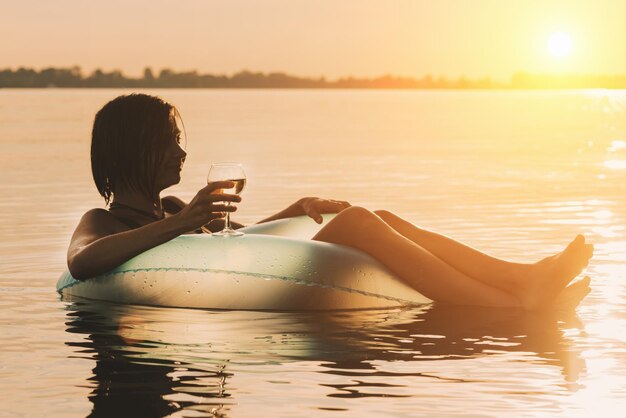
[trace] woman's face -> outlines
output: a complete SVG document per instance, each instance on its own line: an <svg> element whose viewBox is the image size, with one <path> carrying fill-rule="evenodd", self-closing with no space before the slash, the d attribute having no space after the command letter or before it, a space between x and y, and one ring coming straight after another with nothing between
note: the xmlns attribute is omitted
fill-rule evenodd
<svg viewBox="0 0 626 418"><path fill-rule="evenodd" d="M171 186L179 183L181 178L180 173L187 154L181 146L181 132L173 114L170 118L170 124L172 127L171 134L171 138L165 151L161 165L159 171L158 169L155 185L159 191L163 190Z"/></svg>

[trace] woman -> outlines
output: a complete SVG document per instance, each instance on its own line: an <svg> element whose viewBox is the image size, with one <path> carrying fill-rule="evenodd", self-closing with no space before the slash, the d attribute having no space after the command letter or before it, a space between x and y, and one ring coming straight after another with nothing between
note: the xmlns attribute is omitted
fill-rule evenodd
<svg viewBox="0 0 626 418"><path fill-rule="evenodd" d="M213 182L199 191L188 205L174 197L160 198L161 191L179 182L181 169L187 153L180 146L181 131L177 123L178 112L173 106L156 97L139 94L118 97L105 105L96 115L92 133L91 159L93 176L98 190L109 206L108 210L92 209L83 216L73 235L68 251L68 264L71 275L80 280L104 273L143 252L182 234L195 231L202 227L215 228L225 213L237 210L224 202L241 202L240 196L218 192L233 187L232 182ZM580 235L560 253L533 264L512 263L489 256L444 236L419 228L387 211L372 211L343 202L309 197L301 199L281 212L260 222L302 215L307 215L321 224L321 213L339 213L312 239L352 247L367 253L390 269L399 278L426 296L438 302L496 307L516 307L532 310L552 305L557 298L566 298L577 303L589 292L589 278L566 287L587 265L594 248Z"/></svg>

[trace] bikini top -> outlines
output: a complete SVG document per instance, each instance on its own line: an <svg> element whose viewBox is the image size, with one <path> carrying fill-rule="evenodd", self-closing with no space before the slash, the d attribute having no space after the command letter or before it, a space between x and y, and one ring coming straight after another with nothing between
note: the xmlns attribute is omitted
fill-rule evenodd
<svg viewBox="0 0 626 418"><path fill-rule="evenodd" d="M138 228L143 225L132 219L112 212L112 209L126 209L134 212L152 220L156 221L164 219L164 215L160 216L160 217L148 212L123 204L116 202L114 202L109 205L109 212L117 219L121 222L128 226L130 229L134 229Z"/></svg>

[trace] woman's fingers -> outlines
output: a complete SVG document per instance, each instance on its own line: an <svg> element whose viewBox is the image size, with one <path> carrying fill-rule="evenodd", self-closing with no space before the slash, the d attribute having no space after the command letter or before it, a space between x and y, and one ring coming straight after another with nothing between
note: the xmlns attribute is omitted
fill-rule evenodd
<svg viewBox="0 0 626 418"><path fill-rule="evenodd" d="M220 181L210 182L200 191L205 191L209 193L210 193L216 190L223 189L231 189L235 186L233 181L227 180L223 180L225 181Z"/></svg>
<svg viewBox="0 0 626 418"><path fill-rule="evenodd" d="M214 220L225 217L227 213L231 213L237 210L236 206L229 203L237 203L241 201L241 197L235 194L223 193L223 191L233 187L234 183L231 181L219 181L210 183L199 191L189 204L182 209L179 213L184 222L194 229Z"/></svg>
<svg viewBox="0 0 626 418"><path fill-rule="evenodd" d="M234 182L230 181L217 181L210 183L198 192L198 196L199 195L213 202L218 201L223 201L240 202L242 198L238 195L229 193L224 193L223 190L228 190L234 188Z"/></svg>
<svg viewBox="0 0 626 418"><path fill-rule="evenodd" d="M321 224L323 221L323 219L321 215L314 207L310 206L306 212L307 215L313 219L316 223Z"/></svg>
<svg viewBox="0 0 626 418"><path fill-rule="evenodd" d="M237 209L237 207L232 205L211 205L210 210L212 212L235 212Z"/></svg>
<svg viewBox="0 0 626 418"><path fill-rule="evenodd" d="M207 196L207 200L210 202L234 202L236 203L241 202L242 198L238 195L232 194L211 194Z"/></svg>
<svg viewBox="0 0 626 418"><path fill-rule="evenodd" d="M326 199L314 198L304 198L302 204L305 214L313 219L320 224L324 221L321 214L326 213L338 213L351 206L349 202Z"/></svg>
<svg viewBox="0 0 626 418"><path fill-rule="evenodd" d="M237 210L237 206L226 204L231 202L236 203L241 202L241 197L234 194L222 194L208 193L209 188L203 188L189 205L196 210L206 213L219 212L233 212Z"/></svg>
<svg viewBox="0 0 626 418"><path fill-rule="evenodd" d="M326 203L324 210L328 212L335 213L337 213L351 206L350 203L349 203L345 201L327 200Z"/></svg>

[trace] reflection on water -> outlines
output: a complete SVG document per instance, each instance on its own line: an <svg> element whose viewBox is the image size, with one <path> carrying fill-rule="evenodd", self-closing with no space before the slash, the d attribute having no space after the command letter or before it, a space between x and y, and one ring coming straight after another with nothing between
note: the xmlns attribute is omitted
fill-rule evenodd
<svg viewBox="0 0 626 418"><path fill-rule="evenodd" d="M68 342L78 356L96 361L88 385L92 388L89 399L93 405L91 416L165 416L177 411L192 411L209 415L227 415L251 389L236 384L239 371L249 374L259 373L267 378L264 384L282 385L286 390L299 383L283 373L271 373L272 369L289 370L306 364L311 385L330 400L317 407L321 410L346 409L345 398L407 398L415 395L415 384L425 380L447 384L464 383L483 384L501 392L515 394L515 389L506 387L509 376L485 376L464 374L461 360L483 362L505 357L509 360L524 362L530 370L535 364L540 369L526 376L535 396L554 395L554 387L538 385L532 379L547 373L545 367L553 368L563 377L555 384L568 391L576 390L578 377L585 369L585 361L570 348L570 337L581 332L579 320L573 312L548 312L533 314L513 310L436 306L407 309L305 313L226 312L126 306L90 301L67 304L67 332L82 334L85 340ZM259 405L261 415L268 416L284 410L282 405ZM421 395L441 396L441 384L433 384Z"/></svg>
<svg viewBox="0 0 626 418"><path fill-rule="evenodd" d="M626 169L626 141L620 140L614 140L608 149L609 157L604 163L604 167L615 170L621 170Z"/></svg>
<svg viewBox="0 0 626 418"><path fill-rule="evenodd" d="M163 341L163 337L176 338L178 327L186 327L184 322L169 329L169 335L162 329L155 329L153 320L143 318L143 309L95 303L85 304L77 303L70 307L68 313L67 332L85 334L85 342L69 341L67 345L78 348L82 357L95 360L93 375L89 380L94 388L89 398L94 406L90 416L110 417L115 416L165 416L182 409L198 409L209 412L222 407L220 400L230 396L224 389L224 383L228 375L224 370L224 365L211 365L209 361L206 368L196 367L191 363L178 359L178 353L182 348L193 351L193 347L182 344L169 344ZM175 393L177 401L168 399ZM211 404L210 398L215 398L218 403Z"/></svg>

